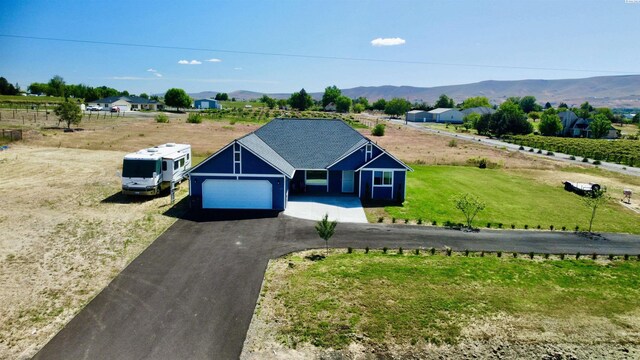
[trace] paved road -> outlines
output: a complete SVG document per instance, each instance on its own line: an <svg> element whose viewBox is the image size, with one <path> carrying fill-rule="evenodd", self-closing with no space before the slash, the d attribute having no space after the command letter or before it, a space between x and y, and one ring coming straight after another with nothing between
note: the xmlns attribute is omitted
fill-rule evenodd
<svg viewBox="0 0 640 360"><path fill-rule="evenodd" d="M244 219L223 218L215 214L179 220L136 259L37 354L34 359L236 359L240 354L258 297L264 272L269 259L298 250L322 247L324 243L313 230L314 222L269 214L262 218ZM416 226L365 224L339 224L335 236L329 244L337 247L376 248L401 246L406 249L450 246L454 249L550 252L640 254L640 237L628 235L605 235L606 239L593 240L570 233L556 232L484 230L478 233L466 233L459 231Z"/></svg>
<svg viewBox="0 0 640 360"><path fill-rule="evenodd" d="M519 151L527 156L531 156L570 163L588 166L596 166L590 163L583 163L580 160L570 160L571 155L562 153L555 152L553 157L546 155L533 152L523 151L519 150L519 145L509 143L494 139L489 139L485 137L458 133L451 133L428 127L423 123L418 123L410 122L405 124L404 120L386 118L383 120L396 124L407 126L421 131L433 133L454 138L472 141L494 147L503 147L512 151ZM628 167L618 164L609 162L601 161L601 164L597 166L607 170L629 175L640 176L640 168L634 167Z"/></svg>

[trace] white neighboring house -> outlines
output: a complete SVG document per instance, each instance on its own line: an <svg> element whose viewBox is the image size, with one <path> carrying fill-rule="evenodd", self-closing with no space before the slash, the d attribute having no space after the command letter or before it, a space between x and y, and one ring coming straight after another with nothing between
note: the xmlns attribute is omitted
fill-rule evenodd
<svg viewBox="0 0 640 360"><path fill-rule="evenodd" d="M411 110L406 113L406 121L417 122L424 122L429 121L430 117L428 111L420 110Z"/></svg>
<svg viewBox="0 0 640 360"><path fill-rule="evenodd" d="M427 120L428 121L439 123L463 123L464 114L460 111L456 109L450 108L438 108L428 112L430 116Z"/></svg>
<svg viewBox="0 0 640 360"><path fill-rule="evenodd" d="M107 111L113 107L118 107L121 112L136 110L161 110L164 105L155 100L152 100L135 96L115 96L96 100L89 102L87 106L94 106L101 107Z"/></svg>

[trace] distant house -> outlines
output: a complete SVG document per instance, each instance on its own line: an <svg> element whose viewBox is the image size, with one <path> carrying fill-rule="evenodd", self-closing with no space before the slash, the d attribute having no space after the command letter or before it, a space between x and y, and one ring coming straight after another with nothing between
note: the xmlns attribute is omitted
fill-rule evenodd
<svg viewBox="0 0 640 360"><path fill-rule="evenodd" d="M406 121L417 122L426 122L429 117L430 119L430 116L427 111L421 110L411 110L406 113Z"/></svg>
<svg viewBox="0 0 640 360"><path fill-rule="evenodd" d="M463 116L466 116L472 113L480 114L481 115L488 114L492 114L496 112L496 110L489 107L485 107L481 106L482 107L475 107L462 110Z"/></svg>
<svg viewBox="0 0 640 360"><path fill-rule="evenodd" d="M563 111L558 113L563 127L561 136L570 137L584 137L586 138L591 137L591 130L590 125L593 119L587 119L579 118L576 114L571 111ZM608 133L602 138L611 139L615 139L619 137L618 130L611 126Z"/></svg>
<svg viewBox="0 0 640 360"><path fill-rule="evenodd" d="M213 99L199 99L194 101L194 108L199 109L222 109L222 106L217 100Z"/></svg>
<svg viewBox="0 0 640 360"><path fill-rule="evenodd" d="M333 112L337 111L337 107L335 103L333 102L331 102L325 106L324 109L326 111Z"/></svg>
<svg viewBox="0 0 640 360"><path fill-rule="evenodd" d="M463 123L464 114L460 111L456 109L448 108L438 108L428 112L431 118L426 120L429 121L439 123Z"/></svg>
<svg viewBox="0 0 640 360"><path fill-rule="evenodd" d="M135 96L112 96L114 97L109 97L88 102L88 106L97 106L102 107L107 110L113 107L118 107L122 111L147 110L161 110L164 105L157 101Z"/></svg>

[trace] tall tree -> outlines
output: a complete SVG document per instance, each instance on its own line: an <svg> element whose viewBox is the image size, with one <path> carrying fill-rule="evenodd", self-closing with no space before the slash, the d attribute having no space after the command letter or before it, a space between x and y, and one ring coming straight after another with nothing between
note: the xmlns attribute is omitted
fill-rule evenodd
<svg viewBox="0 0 640 360"><path fill-rule="evenodd" d="M611 121L603 114L596 114L592 122L590 123L589 128L590 128L592 137L596 139L600 139L606 135L611 127Z"/></svg>
<svg viewBox="0 0 640 360"><path fill-rule="evenodd" d="M493 114L489 125L491 133L499 137L506 134L528 134L534 131L532 124L528 122L526 116L518 104L511 101L505 101L500 107L497 112Z"/></svg>
<svg viewBox="0 0 640 360"><path fill-rule="evenodd" d="M386 103L384 111L388 115L396 117L400 115L405 114L411 108L411 104L408 100L400 98L394 98Z"/></svg>
<svg viewBox="0 0 640 360"><path fill-rule="evenodd" d="M522 110L526 113L537 110L539 107L534 96L524 96L524 97L520 99L519 104Z"/></svg>
<svg viewBox="0 0 640 360"><path fill-rule="evenodd" d="M322 104L323 110L328 104L332 103L336 104L337 99L342 95L341 90L334 85L331 86L327 87L326 86L324 93L322 97Z"/></svg>
<svg viewBox="0 0 640 360"><path fill-rule="evenodd" d="M547 136L554 136L559 134L563 129L561 120L559 116L555 112L553 109L549 109L542 114L541 120L539 126L539 130L542 135Z"/></svg>
<svg viewBox="0 0 640 360"><path fill-rule="evenodd" d="M336 111L340 113L348 113L351 107L352 101L351 99L345 96L342 95L335 99L336 109Z"/></svg>
<svg viewBox="0 0 640 360"><path fill-rule="evenodd" d="M368 99L365 97L359 97L353 101L354 105L357 104L361 104L364 108L365 109L369 109L370 107L370 105Z"/></svg>
<svg viewBox="0 0 640 360"><path fill-rule="evenodd" d="M490 130L490 125L492 117L492 114L482 114L478 120L473 123L474 127L480 135L488 135Z"/></svg>
<svg viewBox="0 0 640 360"><path fill-rule="evenodd" d="M56 75L48 82L48 86L47 88L49 92L47 95L63 97L65 96L65 85L66 85L64 80L61 76L57 75Z"/></svg>
<svg viewBox="0 0 640 360"><path fill-rule="evenodd" d="M59 105L55 108L54 112L58 117L59 122L64 122L67 124L67 128L70 128L71 124L77 125L81 122L82 116L82 111L78 105L68 101L65 101Z"/></svg>
<svg viewBox="0 0 640 360"><path fill-rule="evenodd" d="M636 113L632 119L632 123L640 124L640 113Z"/></svg>
<svg viewBox="0 0 640 360"><path fill-rule="evenodd" d="M337 221L328 221L328 214L325 214L323 218L315 225L315 229L320 237L325 241L326 247L326 252L328 255L328 242L331 237L335 234L335 229L337 225Z"/></svg>
<svg viewBox="0 0 640 360"><path fill-rule="evenodd" d="M149 99L149 95L146 93L142 93L138 96L141 98Z"/></svg>
<svg viewBox="0 0 640 360"><path fill-rule="evenodd" d="M227 93L217 93L214 99L220 101L228 101L229 99L229 97Z"/></svg>
<svg viewBox="0 0 640 360"><path fill-rule="evenodd" d="M3 95L17 95L19 91L14 85L7 81L7 79L3 77L0 77L0 94Z"/></svg>
<svg viewBox="0 0 640 360"><path fill-rule="evenodd" d="M265 104L269 109L273 109L276 105L276 99L272 98L265 94L260 98L260 100L259 101Z"/></svg>
<svg viewBox="0 0 640 360"><path fill-rule="evenodd" d="M450 98L445 94L441 94L439 98L434 105L437 108L453 108L455 105L454 100Z"/></svg>
<svg viewBox="0 0 640 360"><path fill-rule="evenodd" d="M291 95L289 99L289 103L293 109L294 108L303 111L309 108L313 105L313 101L310 95L306 92L304 88L300 92L296 92Z"/></svg>
<svg viewBox="0 0 640 360"><path fill-rule="evenodd" d="M487 97L482 96L478 96L476 97L472 97L468 98L462 102L462 109L467 109L477 107L491 107L491 105Z"/></svg>
<svg viewBox="0 0 640 360"><path fill-rule="evenodd" d="M552 104L551 106L550 102L546 102L544 108L545 109L547 109L552 108Z"/></svg>
<svg viewBox="0 0 640 360"><path fill-rule="evenodd" d="M165 103L169 106L176 107L178 111L181 108L187 108L191 106L192 100L189 96L183 89L175 88L170 88L165 94L164 99Z"/></svg>
<svg viewBox="0 0 640 360"><path fill-rule="evenodd" d="M382 99L379 99L372 104L372 108L373 110L377 110L384 111L386 107L386 101L384 98L380 98Z"/></svg>

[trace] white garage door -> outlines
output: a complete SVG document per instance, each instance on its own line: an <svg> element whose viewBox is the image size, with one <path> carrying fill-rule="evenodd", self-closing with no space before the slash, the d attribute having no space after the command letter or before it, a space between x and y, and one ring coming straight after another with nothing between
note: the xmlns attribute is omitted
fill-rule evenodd
<svg viewBox="0 0 640 360"><path fill-rule="evenodd" d="M272 209L272 186L270 182L266 180L234 180L208 179L203 182L202 189L202 204L203 208L236 209Z"/></svg>

